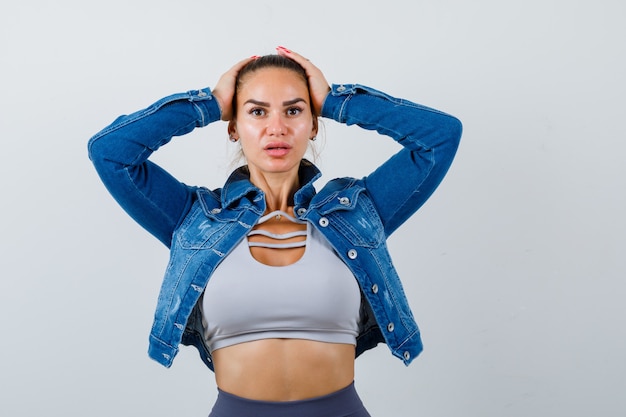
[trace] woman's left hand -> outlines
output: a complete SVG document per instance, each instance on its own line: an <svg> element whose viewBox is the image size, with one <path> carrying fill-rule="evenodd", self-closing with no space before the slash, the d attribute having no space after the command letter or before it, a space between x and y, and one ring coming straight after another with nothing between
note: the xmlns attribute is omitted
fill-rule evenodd
<svg viewBox="0 0 626 417"><path fill-rule="evenodd" d="M314 110L316 115L320 115L324 101L331 89L329 84L321 70L311 63L310 61L299 54L279 45L276 49L278 54L294 60L305 69L308 79L310 93Z"/></svg>

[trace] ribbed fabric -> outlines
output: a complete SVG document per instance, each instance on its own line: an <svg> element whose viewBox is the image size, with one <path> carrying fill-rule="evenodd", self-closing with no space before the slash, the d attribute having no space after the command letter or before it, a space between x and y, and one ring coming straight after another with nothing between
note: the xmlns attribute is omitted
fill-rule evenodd
<svg viewBox="0 0 626 417"><path fill-rule="evenodd" d="M348 387L327 395L305 400L281 402L272 402L246 399L218 390L218 397L209 417L371 417L365 408L352 383Z"/></svg>

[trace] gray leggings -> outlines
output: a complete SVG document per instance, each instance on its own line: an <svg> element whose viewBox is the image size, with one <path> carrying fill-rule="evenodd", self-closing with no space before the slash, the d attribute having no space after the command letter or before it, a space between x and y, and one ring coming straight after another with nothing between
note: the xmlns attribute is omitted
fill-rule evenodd
<svg viewBox="0 0 626 417"><path fill-rule="evenodd" d="M364 407L352 383L348 387L327 395L305 400L281 402L271 402L245 399L222 391L218 389L218 397L209 417L371 417Z"/></svg>

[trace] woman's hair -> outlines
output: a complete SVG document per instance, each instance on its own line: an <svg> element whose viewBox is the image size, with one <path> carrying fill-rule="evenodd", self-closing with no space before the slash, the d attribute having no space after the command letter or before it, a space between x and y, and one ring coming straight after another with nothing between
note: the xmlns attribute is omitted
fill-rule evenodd
<svg viewBox="0 0 626 417"><path fill-rule="evenodd" d="M267 68L280 68L290 70L300 76L309 90L308 80L306 72L302 66L293 60L283 56L274 54L262 56L251 61L241 69L237 75L235 83L235 92L232 103L233 115L236 116L237 102L237 94L242 84L247 76L259 70ZM315 118L317 116L311 104L311 109Z"/></svg>

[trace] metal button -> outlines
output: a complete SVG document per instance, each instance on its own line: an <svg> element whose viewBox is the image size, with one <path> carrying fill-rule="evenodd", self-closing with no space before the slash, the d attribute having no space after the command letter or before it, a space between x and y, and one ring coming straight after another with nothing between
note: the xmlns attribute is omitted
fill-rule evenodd
<svg viewBox="0 0 626 417"><path fill-rule="evenodd" d="M408 361L409 360L411 356L409 352L407 351L406 350L403 354L404 359Z"/></svg>
<svg viewBox="0 0 626 417"><path fill-rule="evenodd" d="M347 254L348 257L353 260L357 258L358 255L356 250L354 249L350 249Z"/></svg>
<svg viewBox="0 0 626 417"><path fill-rule="evenodd" d="M208 94L206 92L202 91L201 90L198 94L199 97L204 97Z"/></svg>
<svg viewBox="0 0 626 417"><path fill-rule="evenodd" d="M346 90L346 87L342 85L338 87L337 90L337 91L341 92Z"/></svg>
<svg viewBox="0 0 626 417"><path fill-rule="evenodd" d="M211 210L211 213L214 214L218 214L222 211L221 210L220 208L215 208Z"/></svg>
<svg viewBox="0 0 626 417"><path fill-rule="evenodd" d="M377 294L378 293L378 289L379 289L377 284L373 284L371 288L371 289L374 294Z"/></svg>
<svg viewBox="0 0 626 417"><path fill-rule="evenodd" d="M297 214L301 216L305 214L307 211L307 209L302 207L297 210Z"/></svg>
<svg viewBox="0 0 626 417"><path fill-rule="evenodd" d="M322 227L327 227L329 224L329 222L327 218L325 217L323 217L319 219L319 225Z"/></svg>
<svg viewBox="0 0 626 417"><path fill-rule="evenodd" d="M393 332L395 327L393 322L388 324L387 329L389 332Z"/></svg>
<svg viewBox="0 0 626 417"><path fill-rule="evenodd" d="M349 205L350 203L350 199L346 197L341 197L339 200L340 204L343 205Z"/></svg>

